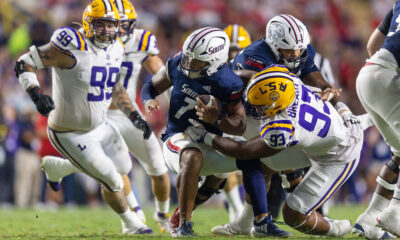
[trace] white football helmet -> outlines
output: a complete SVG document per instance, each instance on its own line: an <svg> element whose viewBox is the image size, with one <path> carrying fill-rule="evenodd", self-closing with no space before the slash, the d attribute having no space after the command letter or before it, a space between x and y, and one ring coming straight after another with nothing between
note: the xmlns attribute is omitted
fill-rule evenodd
<svg viewBox="0 0 400 240"><path fill-rule="evenodd" d="M182 50L182 58L180 64L180 71L186 76L190 78L197 78L205 76L210 76L217 71L220 66L227 62L230 43L229 38L225 32L218 28L210 27L206 27L194 31L184 42Z"/></svg>
<svg viewBox="0 0 400 240"><path fill-rule="evenodd" d="M282 63L292 71L302 65L299 64L305 64L307 57L307 47L310 42L310 37L306 27L303 23L294 17L286 14L282 14L274 17L269 21L266 27L266 37L265 41L271 48L277 60ZM299 58L285 59L279 51L279 49L301 50L301 54Z"/></svg>

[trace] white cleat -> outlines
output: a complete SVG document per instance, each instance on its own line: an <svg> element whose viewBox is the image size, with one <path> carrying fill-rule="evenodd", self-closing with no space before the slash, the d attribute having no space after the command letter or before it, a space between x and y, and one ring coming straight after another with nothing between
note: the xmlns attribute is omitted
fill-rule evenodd
<svg viewBox="0 0 400 240"><path fill-rule="evenodd" d="M216 226L211 229L211 232L216 235L228 236L243 235L249 235L252 226L250 224L250 227L246 228L241 227L238 225L233 223L229 223L229 224L220 225Z"/></svg>
<svg viewBox="0 0 400 240"><path fill-rule="evenodd" d="M138 206L134 208L130 208L132 212L134 212L138 218L142 223L146 224L146 217L142 209Z"/></svg>
<svg viewBox="0 0 400 240"><path fill-rule="evenodd" d="M330 222L331 226L331 228L333 227L337 230L333 233L331 234L327 234L330 236L337 237L341 237L351 232L352 228L352 225L350 221L348 220L337 220L326 218L325 219Z"/></svg>
<svg viewBox="0 0 400 240"><path fill-rule="evenodd" d="M376 219L377 215L376 215L372 213L363 212L358 218L352 229L351 233L368 239L390 239L391 237L389 234L378 227L375 225L377 224Z"/></svg>
<svg viewBox="0 0 400 240"><path fill-rule="evenodd" d="M155 212L153 216L153 218L156 222L157 224L160 228L161 232L168 232L170 231L169 227L170 215L169 213L165 213Z"/></svg>
<svg viewBox="0 0 400 240"><path fill-rule="evenodd" d="M126 224L121 219L122 229L122 233L125 234L129 234L133 235L140 234L153 234L153 231L147 226L143 223L139 222L134 227L133 225L129 226Z"/></svg>
<svg viewBox="0 0 400 240"><path fill-rule="evenodd" d="M388 207L384 209L381 213L379 213L376 220L378 224L378 226L386 231L391 233L397 236L398 237L400 237L400 224L399 226L400 218L400 209L390 205Z"/></svg>
<svg viewBox="0 0 400 240"><path fill-rule="evenodd" d="M57 157L50 156L46 156L42 158L42 162L40 166L40 169L44 172L49 185L54 191L58 191L60 188L60 184L62 180L63 174L60 170L58 163L61 161L65 161L64 159Z"/></svg>

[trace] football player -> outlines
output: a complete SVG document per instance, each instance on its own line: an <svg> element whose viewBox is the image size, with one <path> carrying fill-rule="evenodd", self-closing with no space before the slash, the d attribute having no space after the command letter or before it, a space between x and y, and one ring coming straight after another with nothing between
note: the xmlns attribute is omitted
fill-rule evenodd
<svg viewBox="0 0 400 240"><path fill-rule="evenodd" d="M319 70L314 63L315 50L310 44L310 37L306 27L302 22L290 15L283 14L274 17L267 23L266 30L266 37L254 42L239 53L231 63L231 67L236 70L240 70L238 73L242 76L248 76L261 71L266 67L275 64L281 64L286 66L290 71L298 76L305 84L315 86L314 91L324 90L324 96L330 99L329 95L333 96L331 100L333 104L338 104L337 106L343 109L346 109L344 117L351 123L359 123L359 121L351 112L345 104L339 101L336 95L340 94L340 90L333 89L324 79ZM245 203L244 209L241 217L231 223L214 227L212 233L224 235L249 234L253 223L249 217L252 213L251 205ZM245 106L247 117L247 127L243 137L248 140L257 135L258 121L258 115L251 106ZM287 175L287 179L291 179L291 182L300 182L301 175L294 171L290 171ZM289 187L294 190L295 185ZM239 73L243 70L243 74Z"/></svg>
<svg viewBox="0 0 400 240"><path fill-rule="evenodd" d="M163 135L163 152L168 167L178 174L177 181L180 219L177 231L170 234L181 236L193 236L191 217L194 204L206 199L219 189L207 188L208 182L203 184L196 197L199 176L208 176L210 172L219 173L221 154L216 151L192 141L188 136L183 133L190 124L187 119L191 118L203 121L210 132L220 135L224 132L235 135L241 135L245 129L246 116L241 100L243 82L229 67L226 63L228 59L229 39L225 32L217 28L207 27L195 31L184 41L182 51L176 54L168 60L166 70L154 76L151 82L146 82L142 89L142 97L147 112L150 113L153 109L158 108L159 104L155 97L163 92L171 86L173 86L168 117L167 129ZM203 94L212 95L220 101L224 114L219 115L202 114L196 115L197 103L204 108L208 108L198 97ZM214 107L218 104L213 100ZM222 181L221 177L216 180ZM214 186L219 184L209 184Z"/></svg>
<svg viewBox="0 0 400 240"><path fill-rule="evenodd" d="M112 104L107 114L110 121L119 131L127 145L129 150L139 161L147 173L151 178L152 184L152 188L155 199L156 211L153 216L163 233L168 230L169 216L169 203L170 183L166 165L162 153L161 146L156 136L152 132L148 139L143 139L138 129L134 127L126 116L115 104ZM135 108L138 109L135 102L138 84L138 79L142 64L148 72L153 75L165 68L161 59L157 56L159 52L157 46L155 37L151 32L144 30L135 28L136 22L136 12L132 4L127 0L115 0L115 4L119 12L120 19L119 36L125 47L125 54L119 75L119 80L126 90ZM66 171L74 168L67 162L59 162L65 160L54 157L45 157L41 167L46 170L46 173L55 176L51 171L58 171L57 178L51 180L57 184L61 181L61 178L71 173L71 171ZM132 211L135 211L140 219L145 223L145 216L138 203L132 191L128 175L123 175L124 185L124 190L127 198L128 204ZM75 169L75 173L80 169ZM52 186L56 186L53 182ZM55 187L55 191L59 188Z"/></svg>
<svg viewBox="0 0 400 240"><path fill-rule="evenodd" d="M48 123L48 135L55 148L67 158L74 166L93 178L102 185L102 193L105 200L120 217L123 233L134 234L152 233L151 229L141 222L129 208L123 190L124 182L121 176L128 173L131 167L128 150L117 128L107 120L107 110L112 102L127 115L134 126L142 131L140 135L147 139L151 133L151 129L134 108L122 84L117 81L117 77L123 59L124 51L123 44L118 40L119 12L110 0L94 0L85 9L82 20L83 28L82 32L66 27L61 27L54 32L49 43L38 48L34 46L30 47L29 52L21 56L15 65L15 72L20 82L31 98L40 113L46 116L50 113ZM52 87L54 102L50 96L44 94L41 90L36 75L36 71L45 67L52 67L53 75L53 83Z"/></svg>
<svg viewBox="0 0 400 240"><path fill-rule="evenodd" d="M189 127L186 132L194 141L206 144L225 154L241 160L236 161L238 168L247 170L243 174L245 188L250 196L258 195L259 197L251 199L255 218L251 233L252 237L262 237L269 236L267 227L266 190L260 159L268 167L275 170L283 170L311 166L305 177L288 198L283 208L283 216L286 223L295 229L306 234L323 235L340 237L351 231L352 227L350 221L325 219L322 215L315 211L321 205L351 176L358 164L363 141L363 132L360 124L348 124L340 115L343 110L334 108L331 103L322 101L320 97L311 91L292 73L284 66L272 65L252 77L245 91L245 100L255 109L260 120L260 130L259 135L245 142L236 141L230 138L222 137L209 132L201 125ZM298 155L295 159L287 156L278 156L282 151L292 155Z"/></svg>
<svg viewBox="0 0 400 240"><path fill-rule="evenodd" d="M400 219L400 181L398 181L400 160L400 150L399 139L400 135L399 122L400 112L398 108L398 97L399 89L397 84L399 76L400 49L398 47L398 43L400 36L398 19L400 12L400 2L397 1L394 6L371 36L368 42L367 48L370 58L360 72L356 81L356 88L359 99L377 128L383 136L386 143L390 146L393 157L382 168L379 175L376 179L378 183L368 208L364 213L359 216L352 232L370 239L388 238L388 233L376 227L377 224L381 228L400 237L400 229L398 223Z"/></svg>

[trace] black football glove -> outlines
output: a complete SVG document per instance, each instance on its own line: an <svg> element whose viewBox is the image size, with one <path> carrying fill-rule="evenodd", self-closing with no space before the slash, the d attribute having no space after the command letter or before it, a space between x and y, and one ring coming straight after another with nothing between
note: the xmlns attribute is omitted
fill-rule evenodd
<svg viewBox="0 0 400 240"><path fill-rule="evenodd" d="M143 131L143 136L146 140L150 137L152 130L149 124L139 115L137 111L135 111L130 114L129 118L135 127Z"/></svg>
<svg viewBox="0 0 400 240"><path fill-rule="evenodd" d="M56 108L55 107L54 103L51 97L43 94L41 89L37 86L34 87L28 90L28 95L29 93L30 97L35 104L40 114L47 117L50 111L51 111Z"/></svg>

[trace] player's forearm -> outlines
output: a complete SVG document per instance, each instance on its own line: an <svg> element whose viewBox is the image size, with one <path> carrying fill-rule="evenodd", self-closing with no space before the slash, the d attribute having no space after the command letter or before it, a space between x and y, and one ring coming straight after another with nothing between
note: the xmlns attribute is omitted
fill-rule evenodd
<svg viewBox="0 0 400 240"><path fill-rule="evenodd" d="M131 101L124 87L119 82L114 86L112 94L112 103L116 105L125 115L129 117L132 112L136 111L136 110Z"/></svg>
<svg viewBox="0 0 400 240"><path fill-rule="evenodd" d="M229 138L223 137L216 135L213 140L212 145L213 148L225 154L238 159L245 160L250 160L258 158L260 158L259 154L251 152L248 151L245 146L246 143L239 142Z"/></svg>
<svg viewBox="0 0 400 240"><path fill-rule="evenodd" d="M219 122L218 128L225 133L233 135L242 135L246 129L246 119L244 119L238 114L233 114L235 115L228 116L223 118L220 123Z"/></svg>

